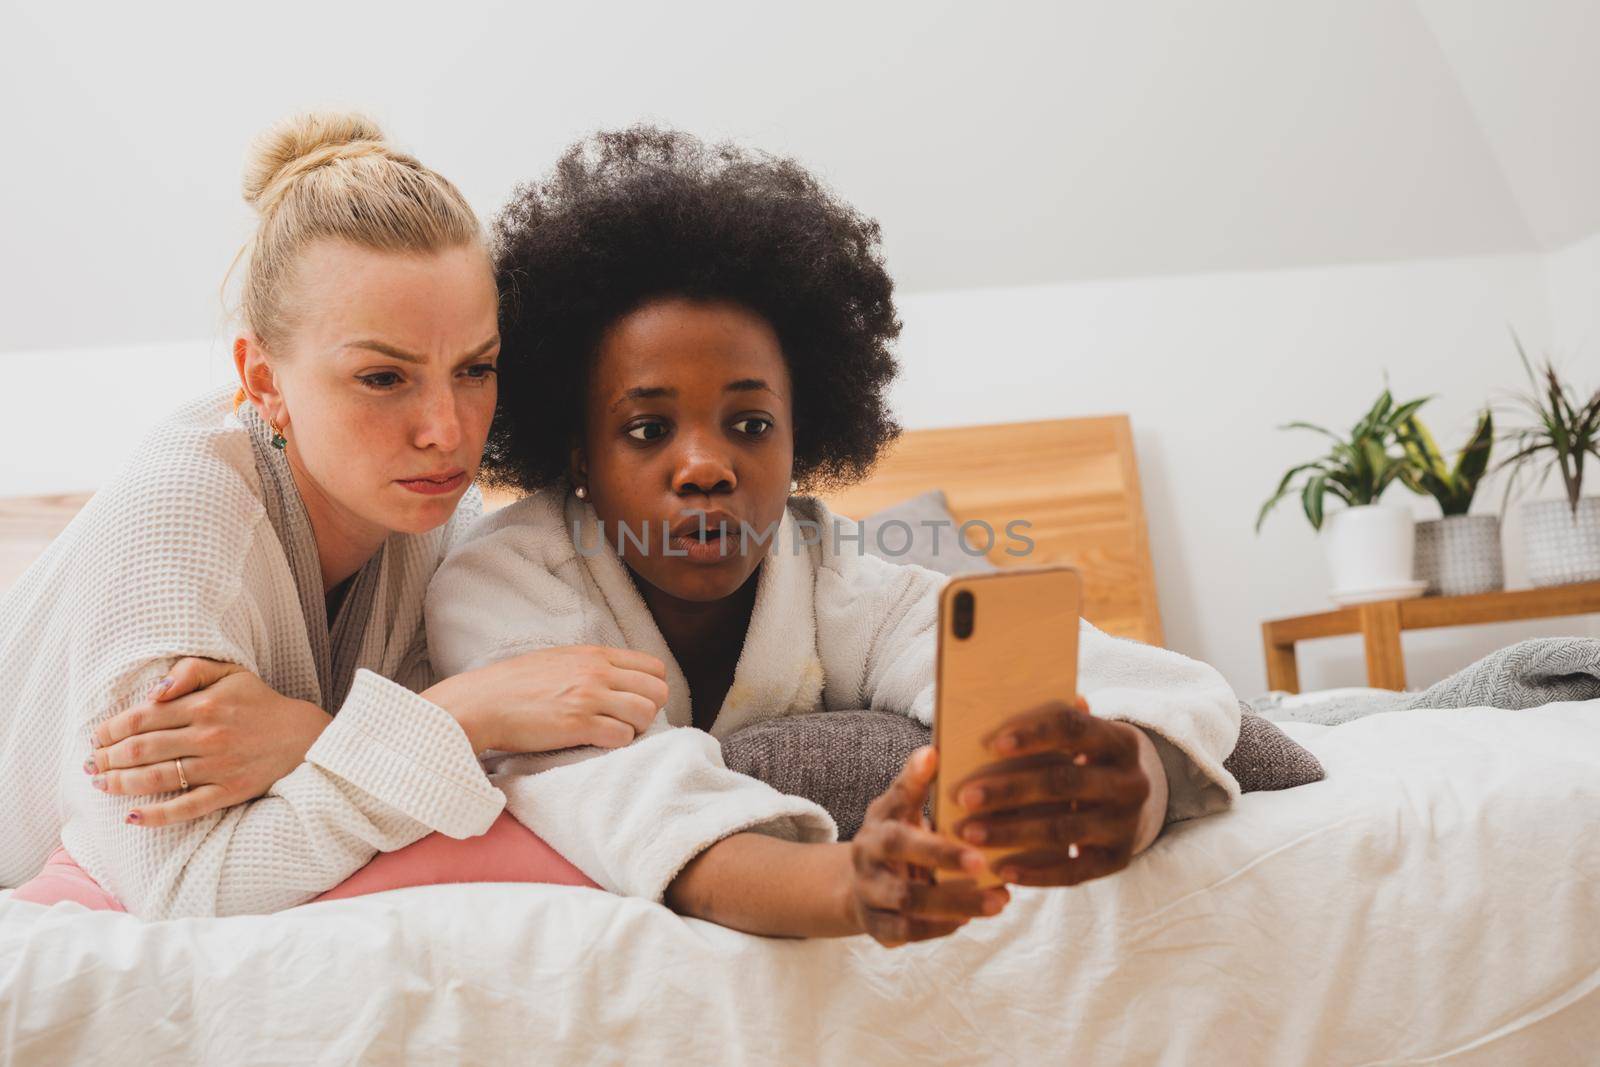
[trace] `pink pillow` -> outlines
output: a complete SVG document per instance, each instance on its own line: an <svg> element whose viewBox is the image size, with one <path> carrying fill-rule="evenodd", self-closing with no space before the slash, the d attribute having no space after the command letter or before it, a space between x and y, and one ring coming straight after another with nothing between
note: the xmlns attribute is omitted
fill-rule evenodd
<svg viewBox="0 0 1600 1067"><path fill-rule="evenodd" d="M343 898L420 885L474 882L513 882L598 887L596 883L506 812L502 812L485 834L461 841L436 832L402 849L379 855L336 887L315 898L312 902Z"/></svg>
<svg viewBox="0 0 1600 1067"><path fill-rule="evenodd" d="M49 857L41 871L32 879L16 889L9 898L49 906L61 901L73 901L90 910L126 911L121 904L94 881L63 848L58 846Z"/></svg>
<svg viewBox="0 0 1600 1067"><path fill-rule="evenodd" d="M513 882L598 887L591 879L504 811L485 834L461 841L436 832L395 852L381 853L339 885L315 898L313 902L357 896L420 885L475 882ZM127 910L76 863L64 848L57 848L39 874L13 892L11 899L50 905L67 899L92 910Z"/></svg>

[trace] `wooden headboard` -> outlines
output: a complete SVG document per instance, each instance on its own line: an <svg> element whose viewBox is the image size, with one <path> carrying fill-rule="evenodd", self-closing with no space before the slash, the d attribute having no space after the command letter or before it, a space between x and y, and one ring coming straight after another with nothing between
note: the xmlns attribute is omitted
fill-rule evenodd
<svg viewBox="0 0 1600 1067"><path fill-rule="evenodd" d="M997 542L989 557L1001 567L1059 562L1074 564L1084 573L1086 618L1109 633L1161 645L1162 631L1131 431L1126 415L910 431L904 434L866 482L825 498L832 510L855 519L933 489L942 489L957 521L982 520L996 530ZM64 494L55 496L0 499L0 592L7 588L79 510L89 494ZM1019 518L1032 524L1025 532L1035 545L1027 557L1007 556L1006 525ZM485 501L489 508L503 505L509 498L495 493Z"/></svg>
<svg viewBox="0 0 1600 1067"><path fill-rule="evenodd" d="M932 489L942 489L956 521L982 520L994 530L998 541L988 556L998 567L1067 563L1080 568L1085 584L1085 618L1109 633L1161 646L1163 636L1130 423L1125 415L906 431L867 481L825 499L832 510L856 519ZM1019 518L1032 524L1024 532L1035 544L1027 556L1009 556L1004 549L1020 547L1005 537L1007 524Z"/></svg>

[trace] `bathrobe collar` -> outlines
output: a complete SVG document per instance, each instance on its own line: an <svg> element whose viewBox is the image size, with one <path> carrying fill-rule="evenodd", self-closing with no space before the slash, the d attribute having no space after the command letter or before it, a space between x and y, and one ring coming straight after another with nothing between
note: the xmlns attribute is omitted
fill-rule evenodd
<svg viewBox="0 0 1600 1067"><path fill-rule="evenodd" d="M777 715L815 711L822 707L823 672L817 648L815 611L812 606L815 568L812 545L802 544L794 510L798 502L792 500L758 572L756 597L745 641L737 662L733 681L709 733L719 739L747 724ZM686 679L615 548L615 530L600 552L600 524L592 505L561 489L554 490L565 498L564 531L569 542L577 532L577 558L600 591L628 646L658 656L666 666L670 697L664 711L671 726L692 726L692 703Z"/></svg>
<svg viewBox="0 0 1600 1067"><path fill-rule="evenodd" d="M375 618L384 618L388 568L388 540L357 573L330 626L319 556L309 516L293 479L285 451L271 446L272 432L251 404L241 404L236 414L248 431L267 515L282 548L294 580L317 677L320 707L337 709L344 701L359 666L373 667L381 660L386 628L368 624Z"/></svg>

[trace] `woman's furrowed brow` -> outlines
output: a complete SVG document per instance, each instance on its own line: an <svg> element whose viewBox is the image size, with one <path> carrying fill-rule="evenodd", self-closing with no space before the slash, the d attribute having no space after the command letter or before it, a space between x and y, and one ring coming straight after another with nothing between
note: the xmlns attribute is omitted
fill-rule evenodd
<svg viewBox="0 0 1600 1067"><path fill-rule="evenodd" d="M342 348L356 348L371 351L399 361L420 364L428 363L427 358L374 339L363 339L346 343ZM500 342L497 334L477 346L462 358L468 360L479 358L494 348Z"/></svg>

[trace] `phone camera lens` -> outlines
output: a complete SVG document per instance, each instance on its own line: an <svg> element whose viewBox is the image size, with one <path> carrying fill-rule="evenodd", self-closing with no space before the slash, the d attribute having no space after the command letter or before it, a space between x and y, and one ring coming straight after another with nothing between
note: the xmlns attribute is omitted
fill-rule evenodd
<svg viewBox="0 0 1600 1067"><path fill-rule="evenodd" d="M957 593L953 600L953 614L952 621L953 635L960 640L970 637L973 629L974 619L975 599L971 591L963 590Z"/></svg>

